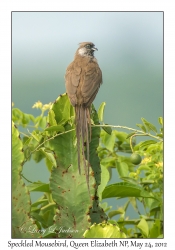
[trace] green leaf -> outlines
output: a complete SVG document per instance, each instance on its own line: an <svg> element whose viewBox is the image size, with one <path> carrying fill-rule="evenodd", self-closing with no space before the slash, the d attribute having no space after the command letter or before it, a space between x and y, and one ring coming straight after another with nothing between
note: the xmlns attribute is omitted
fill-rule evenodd
<svg viewBox="0 0 175 250"><path fill-rule="evenodd" d="M108 182L110 177L109 172L107 168L105 166L101 165L101 183L98 187L98 189L97 193L99 197L99 200L103 199L102 198L102 193L106 186Z"/></svg>
<svg viewBox="0 0 175 250"><path fill-rule="evenodd" d="M129 205L130 201L128 200L123 207L124 211L126 212Z"/></svg>
<svg viewBox="0 0 175 250"><path fill-rule="evenodd" d="M156 133L157 133L157 129L156 128L153 124L149 123L150 130L151 130Z"/></svg>
<svg viewBox="0 0 175 250"><path fill-rule="evenodd" d="M121 182L122 183L118 183L112 184L110 185L105 188L102 194L102 198L105 199L105 198L118 197L146 197L155 198L150 193L146 191L141 187L140 186L129 183Z"/></svg>
<svg viewBox="0 0 175 250"><path fill-rule="evenodd" d="M137 226L137 228L139 228L143 235L147 238L148 238L149 233L149 229L147 221L143 218L142 218Z"/></svg>
<svg viewBox="0 0 175 250"><path fill-rule="evenodd" d="M40 153L41 151L50 162L51 162L52 166L56 167L57 165L56 161L53 154L48 152L46 152L44 147L40 148Z"/></svg>
<svg viewBox="0 0 175 250"><path fill-rule="evenodd" d="M119 151L122 152L128 153L132 153L131 148L129 143L122 143L122 144L118 146ZM132 139L132 143L133 147L135 144L134 144ZM116 144L118 144L117 142Z"/></svg>
<svg viewBox="0 0 175 250"><path fill-rule="evenodd" d="M26 114L22 112L22 111L17 108L13 108L12 111L12 119L15 123L16 122L24 127L26 127L26 125L30 123L30 121L34 122L35 120L34 116L30 114Z"/></svg>
<svg viewBox="0 0 175 250"><path fill-rule="evenodd" d="M135 211L139 214L140 214L137 204L136 200L138 200L134 197L130 197L129 200Z"/></svg>
<svg viewBox="0 0 175 250"><path fill-rule="evenodd" d="M150 129L147 121L143 118L141 118L141 119L143 123L147 129L148 132L150 132Z"/></svg>
<svg viewBox="0 0 175 250"><path fill-rule="evenodd" d="M34 124L35 122L35 117L33 115L29 114L30 119Z"/></svg>
<svg viewBox="0 0 175 250"><path fill-rule="evenodd" d="M59 230L60 225L65 225L66 228L73 226L73 222L76 222L76 230L78 227L78 232L74 234L74 237L81 237L86 228L90 226L88 221L89 215L89 206L92 206L92 199L89 198L94 195L95 188L94 187L94 179L92 175L90 175L89 183L90 189L90 195L87 189L87 184L84 172L81 175L79 174L77 164L75 165L70 165L66 171L60 171L60 167L53 169L51 175L50 180L50 186L52 194L53 199L60 207L60 213L55 216L56 225ZM66 235L66 232L60 232L61 236L62 237Z"/></svg>
<svg viewBox="0 0 175 250"><path fill-rule="evenodd" d="M30 192L35 191L46 192L50 192L49 184L44 183L40 182L33 182L33 183L27 186L27 187Z"/></svg>
<svg viewBox="0 0 175 250"><path fill-rule="evenodd" d="M107 223L101 223L99 224L95 224L90 227L90 229L86 230L84 234L83 233L84 238L97 238L95 239L102 238L126 238L126 237L125 233L121 232L119 227L113 224Z"/></svg>
<svg viewBox="0 0 175 250"><path fill-rule="evenodd" d="M151 171L151 168L149 166L145 165L142 165L138 167L138 170L142 171L141 170Z"/></svg>
<svg viewBox="0 0 175 250"><path fill-rule="evenodd" d="M33 203L32 203L31 207L37 207L39 205L43 204L44 202L45 206L48 202L48 199L44 199L37 201Z"/></svg>
<svg viewBox="0 0 175 250"><path fill-rule="evenodd" d="M56 232L54 231L55 225L55 224L51 226L50 226L44 230L44 232L42 236L42 238L49 238L50 239L58 237L57 236Z"/></svg>
<svg viewBox="0 0 175 250"><path fill-rule="evenodd" d="M54 217L55 226L59 232L56 237L63 238L71 237L76 238L81 238L85 230L94 222L98 223L108 218L100 206L97 196L97 188L101 181L101 177L100 172L101 172L99 159L97 155L97 148L99 144L100 127L92 127L92 132L91 141L89 144L89 193L86 179L83 159L81 157L80 162L81 174L79 173L78 166L78 159L76 139L76 134L75 130L68 133L64 133L52 140L48 141L47 147L51 150L53 150L57 163L57 168L52 168L50 180L50 187L53 199L59 208L59 210ZM73 115L73 108L70 103L67 95L61 95L53 105L52 108L55 114L55 118L58 124L65 119L68 119L64 126L65 130L68 131L74 128L72 117ZM91 118L95 124L99 124L97 112L95 110L92 105L91 114ZM74 228L74 232L68 232L59 230L61 224L65 229Z"/></svg>
<svg viewBox="0 0 175 250"><path fill-rule="evenodd" d="M156 136L160 136L158 137L163 138L163 134L159 133L160 134L156 134Z"/></svg>
<svg viewBox="0 0 175 250"><path fill-rule="evenodd" d="M158 119L159 124L163 126L163 119L164 118L160 117Z"/></svg>
<svg viewBox="0 0 175 250"><path fill-rule="evenodd" d="M22 163L24 160L24 153L22 152L23 146L22 140L20 140L19 136L19 132L15 126L13 122L12 123L12 174L13 176L15 172L15 177L17 177L22 170Z"/></svg>
<svg viewBox="0 0 175 250"><path fill-rule="evenodd" d="M114 132L119 141L124 142L125 142L129 143L129 140L127 138L128 134L127 133L115 130L114 131Z"/></svg>
<svg viewBox="0 0 175 250"><path fill-rule="evenodd" d="M115 157L105 157L105 158L101 160L101 164L105 166L105 167L109 167L114 166L115 168L115 163L117 160L117 158Z"/></svg>
<svg viewBox="0 0 175 250"><path fill-rule="evenodd" d="M106 103L104 102L102 102L98 110L98 117L101 122L103 121L104 111L104 110Z"/></svg>
<svg viewBox="0 0 175 250"><path fill-rule="evenodd" d="M142 131L146 133L147 131L145 126L141 124L136 124L137 127L141 128Z"/></svg>
<svg viewBox="0 0 175 250"><path fill-rule="evenodd" d="M21 177L22 166L24 159L24 154L22 151L23 145L22 141L19 137L19 132L15 126L13 122L12 123L12 237L17 239L22 238L36 238L40 236L39 233L35 233L39 231L36 225L29 215L30 211L30 196L28 190ZM30 228L31 226L34 231L32 234L29 230L26 231L22 229L29 228Z"/></svg>
<svg viewBox="0 0 175 250"><path fill-rule="evenodd" d="M46 205L41 207L42 213L44 210L44 214L46 211L50 211L52 208L56 208L56 203L54 202L53 202L46 204Z"/></svg>
<svg viewBox="0 0 175 250"><path fill-rule="evenodd" d="M64 225L65 228L74 228L74 232L72 232L70 237L77 238L81 238L85 230L94 222L100 222L106 219L107 217L102 209L98 204L98 200L95 199L97 193L97 189L101 178L100 171L101 173L100 165L96 150L99 144L100 127L92 127L92 132L91 141L89 145L89 187L89 193L86 179L83 161L81 157L81 174L79 173L78 166L77 144L75 144L76 134L75 130L68 133L64 133L48 142L47 146L49 149L54 151L57 163L57 167L51 169L50 186L53 199L59 208L59 214L58 211L54 217L55 226L59 232L60 225ZM73 115L73 108L70 103L67 95L61 95L53 105L52 108L55 114L55 118L58 124L67 118L67 121L64 126L65 130L68 131L74 128L72 117ZM99 123L97 114L92 105L91 118L95 124L99 124ZM63 232L58 233L57 237L62 238L68 237L71 233Z"/></svg>
<svg viewBox="0 0 175 250"><path fill-rule="evenodd" d="M26 146L30 144L30 142L34 139L32 137L28 137L24 136L23 139L23 145Z"/></svg>
<svg viewBox="0 0 175 250"><path fill-rule="evenodd" d="M130 177L123 177L119 178L129 183L131 183L137 185L138 185L138 184L137 180L134 179Z"/></svg>
<svg viewBox="0 0 175 250"><path fill-rule="evenodd" d="M133 132L129 134L128 135L126 138L127 139L134 135L135 134L137 133L135 132Z"/></svg>
<svg viewBox="0 0 175 250"><path fill-rule="evenodd" d="M102 139L102 141L107 149L112 152L113 152L114 145L115 143L115 139L116 139L114 131L112 131L111 135L110 135L106 133L104 135Z"/></svg>
<svg viewBox="0 0 175 250"><path fill-rule="evenodd" d="M30 122L30 115L26 114L23 113L22 122L25 126L26 125Z"/></svg>
<svg viewBox="0 0 175 250"><path fill-rule="evenodd" d="M157 132L157 130L155 126L151 123L146 120L145 118L141 118L142 121L146 127L148 131L153 130L151 131Z"/></svg>
<svg viewBox="0 0 175 250"><path fill-rule="evenodd" d="M31 135L32 135L33 138L38 142L40 142L41 137L42 138L40 134L39 134L34 130Z"/></svg>
<svg viewBox="0 0 175 250"><path fill-rule="evenodd" d="M59 125L63 125L64 127L65 123L66 125L67 119L62 119L59 123ZM71 116L70 119L73 119L73 116Z"/></svg>
<svg viewBox="0 0 175 250"><path fill-rule="evenodd" d="M50 110L48 114L49 116L49 125L52 126L57 126L57 123L55 119L55 114L53 110Z"/></svg>
<svg viewBox="0 0 175 250"><path fill-rule="evenodd" d="M148 141L141 142L134 147L134 151L137 151L138 147L139 149L140 150L146 150L147 149L149 145L157 143L155 140L146 140Z"/></svg>
<svg viewBox="0 0 175 250"><path fill-rule="evenodd" d="M110 136L112 132L112 128L111 127L107 127L103 126L102 129L107 133L108 133ZM104 124L107 125L109 124Z"/></svg>
<svg viewBox="0 0 175 250"><path fill-rule="evenodd" d="M68 98L66 93L63 93L65 94L59 96L56 100L52 106L52 110L54 111L55 115L55 119L57 123L58 124L63 123L64 121L64 123L68 121L74 113L74 109L70 103L70 102L69 98Z"/></svg>
<svg viewBox="0 0 175 250"><path fill-rule="evenodd" d="M47 158L45 158L45 161L48 171L51 172L53 165L49 159Z"/></svg>
<svg viewBox="0 0 175 250"><path fill-rule="evenodd" d="M45 129L47 121L46 123L46 116L42 117L39 121L38 126L43 129Z"/></svg>
<svg viewBox="0 0 175 250"><path fill-rule="evenodd" d="M36 151L32 154L33 160L37 163L41 161L44 157L44 154L39 150L37 151ZM28 152L31 153L31 151Z"/></svg>
<svg viewBox="0 0 175 250"><path fill-rule="evenodd" d="M31 210L31 215L35 220L36 221L39 223L41 223L42 226L47 227L46 220L45 221L44 216L43 212L41 216L38 212L40 211L38 210L37 210L33 208Z"/></svg>
<svg viewBox="0 0 175 250"><path fill-rule="evenodd" d="M119 214L124 214L125 212L123 208L118 208L120 209L114 210L108 213L108 216L110 219L115 216Z"/></svg>
<svg viewBox="0 0 175 250"><path fill-rule="evenodd" d="M112 206L108 206L108 203L106 202L102 202L104 203L99 203L100 207L105 211L103 212L106 212L112 208Z"/></svg>
<svg viewBox="0 0 175 250"><path fill-rule="evenodd" d="M12 118L13 122L21 120L19 121L21 121L22 117L23 119L23 115L22 111L17 108L13 108L12 111Z"/></svg>
<svg viewBox="0 0 175 250"><path fill-rule="evenodd" d="M116 168L121 178L122 177L127 177L129 173L128 168L128 167L127 163L123 162L116 162Z"/></svg>
<svg viewBox="0 0 175 250"><path fill-rule="evenodd" d="M45 129L45 131L46 131L52 132L50 131L54 132L52 131L60 132L64 132L65 130L63 126L61 125L55 125L57 126L52 126Z"/></svg>
<svg viewBox="0 0 175 250"><path fill-rule="evenodd" d="M164 236L163 234L160 235L156 238L162 238L163 240Z"/></svg>
<svg viewBox="0 0 175 250"><path fill-rule="evenodd" d="M155 183L155 180L143 180L139 183L144 184L151 184Z"/></svg>
<svg viewBox="0 0 175 250"><path fill-rule="evenodd" d="M160 207L161 203L160 201L154 200L151 205L150 208L150 210L154 209L158 207Z"/></svg>

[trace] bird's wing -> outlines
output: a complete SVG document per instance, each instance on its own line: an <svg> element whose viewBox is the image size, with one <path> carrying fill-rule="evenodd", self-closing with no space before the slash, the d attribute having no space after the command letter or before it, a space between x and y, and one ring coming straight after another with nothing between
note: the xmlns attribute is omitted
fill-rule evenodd
<svg viewBox="0 0 175 250"><path fill-rule="evenodd" d="M81 88L81 92L84 99L85 106L89 107L95 98L100 86L102 82L102 73L97 63L95 62L90 62L87 66L85 70L85 74L84 81Z"/></svg>
<svg viewBox="0 0 175 250"><path fill-rule="evenodd" d="M78 86L80 81L81 72L82 68L77 65L74 64L76 63L71 63L68 67L66 71L65 77L66 91L70 99L72 105L75 106L76 102L77 104L77 99L76 95L77 89Z"/></svg>

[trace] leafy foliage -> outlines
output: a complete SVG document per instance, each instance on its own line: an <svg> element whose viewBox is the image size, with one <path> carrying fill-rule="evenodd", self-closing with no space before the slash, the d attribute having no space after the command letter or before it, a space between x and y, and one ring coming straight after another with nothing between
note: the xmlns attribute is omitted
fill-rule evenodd
<svg viewBox="0 0 175 250"><path fill-rule="evenodd" d="M119 227L113 224L107 223L102 223L98 224L94 223L89 229L85 231L84 236L86 238L126 238L126 237L125 233L121 232Z"/></svg>
<svg viewBox="0 0 175 250"><path fill-rule="evenodd" d="M113 130L111 135L101 130L101 142L98 148L98 156L99 154L102 170L102 177L106 169L111 173L111 169L116 169L117 173L121 180L120 182L108 185L104 188L99 189L102 199L111 198L111 197L119 199L128 197L128 202L122 207L120 207L116 210L112 210L107 214L110 219L118 215L120 218L113 220L108 220L111 222L119 225L119 226L125 233L127 237L146 238L152 238L161 236L163 233L163 159L163 127L160 128L160 132L158 134L156 127L145 119L143 117L142 120L143 124L137 124L137 126L142 129L140 131L136 130L128 135L124 132ZM127 210L129 203L138 214L139 218L130 221L126 214ZM142 141L136 145L133 138L137 136L149 136L154 139ZM146 214L140 214L137 204L142 203ZM134 155L134 160L139 156L142 158L140 163L136 166L132 156ZM103 177L100 187L106 185L106 179ZM160 116L158 120L161 126L163 125L163 120ZM149 134L150 130L155 134ZM128 229L128 225L133 226Z"/></svg>
<svg viewBox="0 0 175 250"><path fill-rule="evenodd" d="M30 218L29 214L30 210L30 197L29 192L23 181L21 177L22 165L24 158L24 156L22 146L22 142L20 138L19 133L13 122L12 123L12 237L17 238L35 238L39 236L38 232L37 234L38 229L34 221ZM29 230L29 229L32 225L33 229L34 230Z"/></svg>
<svg viewBox="0 0 175 250"><path fill-rule="evenodd" d="M40 109L41 113L37 118L30 114L26 114L13 106L12 113L12 188L13 192L12 199L12 237L17 238L30 238L34 237L51 238L64 238L68 237L77 238L161 238L163 234L163 118L159 117L160 130L144 118L140 118L143 122L135 125L140 129L134 129L123 126L114 126L104 123L104 110L106 103L100 105L98 112L92 107L91 117L92 123L92 139L90 143L90 192L89 194L83 168L80 176L77 165L77 145L74 122L75 118L74 110L65 93L57 98L55 102L44 105L39 101L34 104L33 108ZM32 182L22 175L23 165L32 158L37 163L43 159L50 174L50 183ZM116 200L125 198L125 203L120 207L113 208L102 200L110 198ZM44 193L38 200L31 204L30 199L30 192L38 192ZM130 204L138 215L136 219L129 219L127 212ZM112 184L108 184L115 170L121 181ZM135 138L142 136L150 138L136 144ZM24 184L22 177L29 181L27 188ZM142 204L144 210L141 214L138 204ZM139 157L138 163L133 159L133 155ZM19 132L22 126L27 132ZM122 131L129 129L129 133ZM19 130L15 127L14 123L18 126ZM44 115L47 110L49 115ZM98 125L100 120L103 125Z"/></svg>
<svg viewBox="0 0 175 250"><path fill-rule="evenodd" d="M78 169L78 161L75 130L72 131L66 134L63 134L49 141L46 145L54 152L57 164L57 167L52 169L50 181L50 186L52 193L53 199L56 203L59 209L58 213L54 218L55 224L58 230L62 226L64 226L65 230L69 228L74 228L74 232L73 232L68 235L64 232L58 233L58 237L67 237L67 236L76 238L82 237L84 232L90 225L91 219L93 219L91 215L91 211L90 207L94 207L93 202L95 196L98 183L100 183L100 172L96 168L96 164L99 165L98 161L98 157L92 153L96 151L98 144L100 130L98 128L92 131L92 140L90 144L90 196L87 189L87 185L84 170L82 170L82 174L80 176ZM51 111L54 110L55 120L57 124L61 121L67 119L71 120L71 122L65 123L64 127L65 131L69 131L73 128L71 116L73 114L73 110L66 95L61 95L55 102L52 107ZM64 112L62 112L62 107L60 104L64 103ZM62 114L62 116L55 115L55 112ZM69 115L65 115L66 111ZM95 116L95 110L93 114ZM95 123L95 117L94 120Z"/></svg>

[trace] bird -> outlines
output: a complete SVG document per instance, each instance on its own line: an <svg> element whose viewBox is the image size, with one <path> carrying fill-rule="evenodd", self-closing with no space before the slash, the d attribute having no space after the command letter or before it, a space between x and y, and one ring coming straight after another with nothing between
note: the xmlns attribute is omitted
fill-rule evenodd
<svg viewBox="0 0 175 250"><path fill-rule="evenodd" d="M75 121L77 142L78 160L78 166L80 176L81 174L81 161L84 166L84 171L86 176L86 180L89 193L90 195L89 180L89 144L91 140L91 120L90 116L91 110L91 105L95 98L97 94L102 83L102 72L94 55L94 52L98 50L92 42L81 42L75 54L74 59L68 66L66 70L65 76L65 80L66 92L71 104L75 110ZM85 145L86 147L86 157L85 154Z"/></svg>

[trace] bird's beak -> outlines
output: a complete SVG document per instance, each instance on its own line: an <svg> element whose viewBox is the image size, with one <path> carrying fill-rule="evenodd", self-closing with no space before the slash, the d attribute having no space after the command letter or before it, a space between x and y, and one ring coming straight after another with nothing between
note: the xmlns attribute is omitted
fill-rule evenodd
<svg viewBox="0 0 175 250"><path fill-rule="evenodd" d="M98 52L98 49L94 47L91 49L95 51L96 49Z"/></svg>

